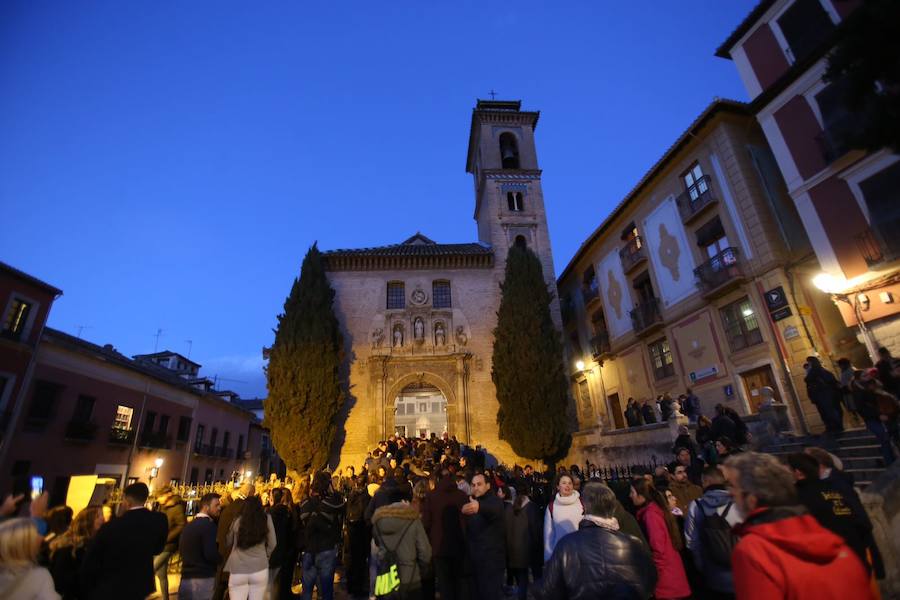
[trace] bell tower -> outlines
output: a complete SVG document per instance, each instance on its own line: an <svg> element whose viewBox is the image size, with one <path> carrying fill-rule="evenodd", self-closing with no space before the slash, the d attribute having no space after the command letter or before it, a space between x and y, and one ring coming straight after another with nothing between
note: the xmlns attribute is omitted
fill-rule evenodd
<svg viewBox="0 0 900 600"><path fill-rule="evenodd" d="M521 101L478 100L472 114L466 170L473 175L475 190L475 208L474 217L477 223L479 241L489 245L494 249L496 269L504 270L508 248L514 244L526 245L540 258L548 285L555 291L556 282L537 157L534 135L540 112L521 110ZM558 302L554 301L554 318L559 326Z"/></svg>

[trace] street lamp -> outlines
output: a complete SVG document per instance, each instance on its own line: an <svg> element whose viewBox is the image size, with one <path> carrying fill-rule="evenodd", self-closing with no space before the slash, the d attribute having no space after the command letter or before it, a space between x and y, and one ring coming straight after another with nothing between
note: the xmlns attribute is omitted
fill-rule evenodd
<svg viewBox="0 0 900 600"><path fill-rule="evenodd" d="M585 365L585 364L582 360L578 360L575 364L577 370L580 371L584 371Z"/></svg>
<svg viewBox="0 0 900 600"><path fill-rule="evenodd" d="M840 281L840 279L828 273L823 272L815 276L812 281L815 287L826 293L833 294L840 293L845 287L845 282Z"/></svg>

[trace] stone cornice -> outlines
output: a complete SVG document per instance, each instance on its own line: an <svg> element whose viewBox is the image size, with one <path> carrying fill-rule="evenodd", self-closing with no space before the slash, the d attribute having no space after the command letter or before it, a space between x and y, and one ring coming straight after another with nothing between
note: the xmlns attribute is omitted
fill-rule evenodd
<svg viewBox="0 0 900 600"><path fill-rule="evenodd" d="M478 254L467 254L427 256L416 255L410 256L376 256L366 255L324 256L325 269L332 272L341 271L378 271L411 270L456 269L491 269L494 265L494 256L492 251Z"/></svg>

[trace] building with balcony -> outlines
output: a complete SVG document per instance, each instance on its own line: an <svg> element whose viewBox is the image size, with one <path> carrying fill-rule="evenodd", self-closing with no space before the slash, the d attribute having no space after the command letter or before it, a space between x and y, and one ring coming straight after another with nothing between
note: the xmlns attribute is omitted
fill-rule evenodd
<svg viewBox="0 0 900 600"><path fill-rule="evenodd" d="M747 104L720 99L708 106L581 246L558 280L570 374L580 422L572 458L604 462L604 452L615 446L637 445L626 430L624 411L629 398L652 401L665 392L675 398L691 387L701 400L703 412L712 416L715 404L723 403L744 414L756 413L762 387L770 385L788 406L793 426L799 430L821 430L817 409L806 398L802 364L808 354L865 354L833 305L812 290L808 276L819 268L802 224L763 135Z"/></svg>
<svg viewBox="0 0 900 600"><path fill-rule="evenodd" d="M26 385L33 373L38 343L53 303L62 293L59 289L0 261L0 305L2 321L0 332L0 462L8 450L8 433L14 429L20 417Z"/></svg>
<svg viewBox="0 0 900 600"><path fill-rule="evenodd" d="M52 301L62 293L58 289L0 263L0 298L6 307L4 335L0 336L0 397L5 417L0 458L0 489L17 492L28 491L30 476L42 476L53 502L63 502L71 475L98 474L124 484L138 479L157 484L223 481L246 471L268 476L268 468L280 466L267 441L267 434L251 411L244 409L235 393L216 392L194 384L201 366L173 352L127 357L109 344L101 346L44 325Z"/></svg>
<svg viewBox="0 0 900 600"><path fill-rule="evenodd" d="M851 148L845 134L857 128L866 117L865 111L851 111L845 98L846 81L824 82L829 53L844 34L844 23L854 19L855 12L863 3L856 0L766 0L762 0L716 51L716 55L733 61L751 98L751 107L768 141L821 268L815 275L819 289L810 294L831 296L848 326L858 327L858 339L866 345L871 356L880 345L900 354L900 174L900 157L886 149L874 152Z"/></svg>

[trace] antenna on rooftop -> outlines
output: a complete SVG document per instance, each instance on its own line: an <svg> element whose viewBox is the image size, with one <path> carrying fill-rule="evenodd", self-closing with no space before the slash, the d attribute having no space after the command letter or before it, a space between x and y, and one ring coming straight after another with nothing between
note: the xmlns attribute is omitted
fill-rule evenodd
<svg viewBox="0 0 900 600"><path fill-rule="evenodd" d="M82 335L83 330L85 329L92 328L92 326L82 325L78 325L77 328L77 335L76 337L80 339Z"/></svg>
<svg viewBox="0 0 900 600"><path fill-rule="evenodd" d="M191 354L192 348L192 340L186 340L184 341L188 344L188 348L187 357L189 359Z"/></svg>
<svg viewBox="0 0 900 600"><path fill-rule="evenodd" d="M162 328L158 328L155 337L154 353L158 352L158 341L164 330Z"/></svg>
<svg viewBox="0 0 900 600"><path fill-rule="evenodd" d="M218 380L234 382L235 383L247 383L246 381L220 377L216 374L215 376L214 374L214 379L213 388L215 388Z"/></svg>

